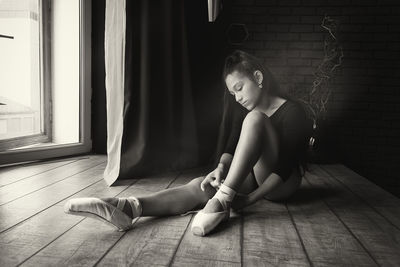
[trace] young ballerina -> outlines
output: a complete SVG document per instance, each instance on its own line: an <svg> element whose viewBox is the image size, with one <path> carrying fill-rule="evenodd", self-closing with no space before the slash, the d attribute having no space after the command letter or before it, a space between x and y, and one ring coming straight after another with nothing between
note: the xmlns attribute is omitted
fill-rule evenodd
<svg viewBox="0 0 400 267"><path fill-rule="evenodd" d="M226 58L223 74L224 80L227 90L237 102L248 111L243 122L238 115L230 121L235 122L230 130L230 137L226 148L221 156L217 167L205 177L197 177L185 185L165 190L142 197L114 198L78 198L69 200L65 206L65 213L93 217L110 223L122 231L130 229L132 225L132 220L140 216L155 216L178 215L199 208L204 208L194 216L191 228L193 234L203 236L209 233L221 222L229 218L230 208L240 209L254 203L264 197L270 200L282 200L292 195L300 185L302 176L300 166L306 150L311 131L311 123L301 105L280 93L279 88L272 74L253 56L242 51L235 51ZM230 116L229 112L224 112L224 116Z"/></svg>

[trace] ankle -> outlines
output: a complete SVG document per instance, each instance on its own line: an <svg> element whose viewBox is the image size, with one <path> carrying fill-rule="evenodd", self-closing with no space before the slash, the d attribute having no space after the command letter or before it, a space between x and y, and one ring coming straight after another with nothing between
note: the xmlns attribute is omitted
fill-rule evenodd
<svg viewBox="0 0 400 267"><path fill-rule="evenodd" d="M140 217L142 214L142 206L139 200L140 199L138 199L134 197L129 197L125 200L127 200L125 204L124 211L125 213L125 209L127 209L129 213L126 213L132 218Z"/></svg>
<svg viewBox="0 0 400 267"><path fill-rule="evenodd" d="M220 188L214 196L213 198L217 198L223 207L225 211L226 210L230 207L230 205L234 198L236 194L236 191L227 186L223 184L222 184Z"/></svg>

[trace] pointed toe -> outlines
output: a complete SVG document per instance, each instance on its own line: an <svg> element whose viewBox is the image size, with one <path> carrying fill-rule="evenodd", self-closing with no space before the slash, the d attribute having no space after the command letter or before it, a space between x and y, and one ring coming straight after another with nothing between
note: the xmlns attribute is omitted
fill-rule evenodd
<svg viewBox="0 0 400 267"><path fill-rule="evenodd" d="M225 211L210 213L206 213L202 211L198 212L200 213L197 213L193 220L191 228L192 233L197 236L204 236L211 232L212 231L223 221L228 219L229 217L229 211Z"/></svg>
<svg viewBox="0 0 400 267"><path fill-rule="evenodd" d="M114 206L98 198L75 198L77 199L72 199L66 202L64 206L64 212L68 214L76 215L80 216L89 217L106 222L114 226L120 231L124 231L129 230L132 226L132 219L121 210Z"/></svg>

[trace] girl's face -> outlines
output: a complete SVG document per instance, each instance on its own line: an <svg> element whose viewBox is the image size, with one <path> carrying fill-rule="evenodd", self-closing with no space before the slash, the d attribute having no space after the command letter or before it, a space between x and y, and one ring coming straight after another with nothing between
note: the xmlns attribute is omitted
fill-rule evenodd
<svg viewBox="0 0 400 267"><path fill-rule="evenodd" d="M258 104L261 98L262 90L259 86L254 80L243 74L237 71L235 71L226 76L225 82L229 92L235 97L236 102L237 102L250 111L254 109Z"/></svg>

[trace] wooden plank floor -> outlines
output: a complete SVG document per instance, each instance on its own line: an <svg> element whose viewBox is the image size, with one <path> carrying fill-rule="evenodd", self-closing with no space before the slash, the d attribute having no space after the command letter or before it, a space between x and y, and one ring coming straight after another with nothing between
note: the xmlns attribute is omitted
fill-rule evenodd
<svg viewBox="0 0 400 267"><path fill-rule="evenodd" d="M132 231L119 232L99 221L64 214L63 205L70 198L86 196L108 197L133 195L137 196L167 188L181 185L205 173L204 168L121 181L117 186L108 187L101 178L107 161L105 156L91 155L59 160L9 167L0 169L0 266L95 266L300 266L400 266L400 200L342 165L311 165L299 190L291 199L283 203L276 203L263 200L247 208L239 214L233 213L230 220L219 227L211 235L202 238L191 235L190 228L193 215L157 218L149 217L138 218Z"/></svg>

